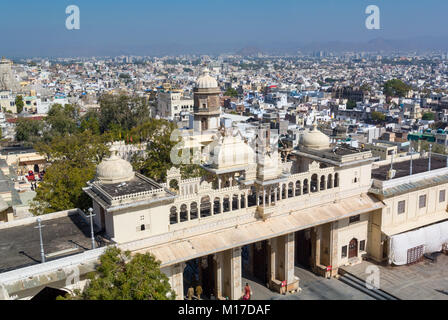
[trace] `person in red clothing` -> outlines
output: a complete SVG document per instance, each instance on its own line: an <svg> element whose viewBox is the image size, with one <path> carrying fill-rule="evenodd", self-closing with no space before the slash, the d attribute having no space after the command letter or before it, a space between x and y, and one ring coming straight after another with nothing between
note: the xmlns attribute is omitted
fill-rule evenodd
<svg viewBox="0 0 448 320"><path fill-rule="evenodd" d="M250 287L248 283L246 283L246 285L244 289L244 293L243 300L250 300L252 292Z"/></svg>

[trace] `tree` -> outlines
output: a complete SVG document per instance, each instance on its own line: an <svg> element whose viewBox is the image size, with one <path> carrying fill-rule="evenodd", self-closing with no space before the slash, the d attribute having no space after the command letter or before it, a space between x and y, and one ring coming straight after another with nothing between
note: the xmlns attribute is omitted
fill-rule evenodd
<svg viewBox="0 0 448 320"><path fill-rule="evenodd" d="M51 164L46 170L45 177L36 190L36 195L31 204L31 212L36 215L44 214L59 211L75 208L86 209L90 206L91 201L87 195L83 192L82 188L86 186L86 183L94 178L97 164L109 153L108 147L104 144L103 137L94 135L89 131L61 137L56 136L50 143L39 142L35 145L36 151L44 155Z"/></svg>
<svg viewBox="0 0 448 320"><path fill-rule="evenodd" d="M357 104L356 105L356 101L352 100L348 100L346 105L347 109L353 109L355 108Z"/></svg>
<svg viewBox="0 0 448 320"><path fill-rule="evenodd" d="M46 122L50 136L57 135L73 134L79 128L77 127L79 116L79 107L69 104L63 106L60 104L53 104L50 109L47 115Z"/></svg>
<svg viewBox="0 0 448 320"><path fill-rule="evenodd" d="M388 97L405 97L407 94L411 89L411 87L402 81L398 79L394 79L387 81L384 85L383 89L383 93Z"/></svg>
<svg viewBox="0 0 448 320"><path fill-rule="evenodd" d="M423 112L422 119L423 120L435 120L435 114L431 112L425 112L424 114Z"/></svg>
<svg viewBox="0 0 448 320"><path fill-rule="evenodd" d="M77 291L72 296L60 297L58 299L81 300L171 300L175 299L175 292L172 290L167 277L164 273L160 271L160 262L152 255L148 253L144 254L138 253L131 257L131 253L128 251L122 252L118 247L110 247L106 251L100 258L100 262L95 273L91 275L87 285L83 292Z"/></svg>
<svg viewBox="0 0 448 320"><path fill-rule="evenodd" d="M375 111L374 110L371 114L371 117L373 121L377 122L381 122L385 121L386 117L383 113Z"/></svg>
<svg viewBox="0 0 448 320"><path fill-rule="evenodd" d="M16 96L15 101L16 109L18 114L22 112L23 110L24 105L23 98L21 95L17 95L19 96Z"/></svg>
<svg viewBox="0 0 448 320"><path fill-rule="evenodd" d="M118 96L112 95L104 95L100 100L100 106L99 121L101 133L103 133L109 130L113 124L118 126L125 131L128 131L149 119L150 113L150 107L146 98L142 97L134 97L123 95Z"/></svg>
<svg viewBox="0 0 448 320"><path fill-rule="evenodd" d="M236 96L238 96L238 92L233 88L229 88L225 91L224 96L238 97Z"/></svg>
<svg viewBox="0 0 448 320"><path fill-rule="evenodd" d="M27 145L32 145L41 139L41 134L44 127L44 121L28 118L18 118L16 124L15 131L16 141L23 142Z"/></svg>

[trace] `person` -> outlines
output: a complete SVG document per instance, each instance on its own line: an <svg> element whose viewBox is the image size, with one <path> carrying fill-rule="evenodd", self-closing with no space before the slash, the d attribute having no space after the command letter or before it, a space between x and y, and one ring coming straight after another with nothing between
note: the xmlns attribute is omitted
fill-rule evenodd
<svg viewBox="0 0 448 320"><path fill-rule="evenodd" d="M192 300L192 299L194 295L194 290L192 286L191 285L188 289L187 294L187 298L188 300Z"/></svg>
<svg viewBox="0 0 448 320"><path fill-rule="evenodd" d="M196 288L196 295L199 301L200 300L201 300L202 289L201 285L198 285Z"/></svg>
<svg viewBox="0 0 448 320"><path fill-rule="evenodd" d="M244 293L243 300L250 300L251 296L252 293L251 288L247 282L246 285L244 288Z"/></svg>

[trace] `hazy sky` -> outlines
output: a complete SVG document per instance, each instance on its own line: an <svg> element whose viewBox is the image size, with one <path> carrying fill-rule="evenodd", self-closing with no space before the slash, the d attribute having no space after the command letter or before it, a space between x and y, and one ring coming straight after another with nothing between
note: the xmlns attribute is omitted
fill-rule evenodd
<svg viewBox="0 0 448 320"><path fill-rule="evenodd" d="M92 54L141 53L149 48L162 47L195 47L207 49L212 47L239 48L248 45L283 45L288 42L297 43L338 40L347 41L365 41L378 37L395 39L429 35L438 36L448 36L448 24L446 16L448 11L448 1L444 0L277 0L124 0L51 0L29 0L11 1L0 5L0 55L10 56L14 55L27 56L43 55ZM366 30L365 25L365 8L372 3L381 9L381 30ZM81 30L67 30L65 26L66 15L65 8L72 3L80 8Z"/></svg>

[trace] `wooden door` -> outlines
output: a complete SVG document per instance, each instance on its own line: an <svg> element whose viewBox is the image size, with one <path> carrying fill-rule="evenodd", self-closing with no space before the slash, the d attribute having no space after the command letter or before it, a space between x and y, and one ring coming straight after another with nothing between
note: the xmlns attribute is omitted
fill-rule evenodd
<svg viewBox="0 0 448 320"><path fill-rule="evenodd" d="M349 258L357 257L358 255L358 243L357 239L352 239L349 244L349 254L348 258L351 259Z"/></svg>

